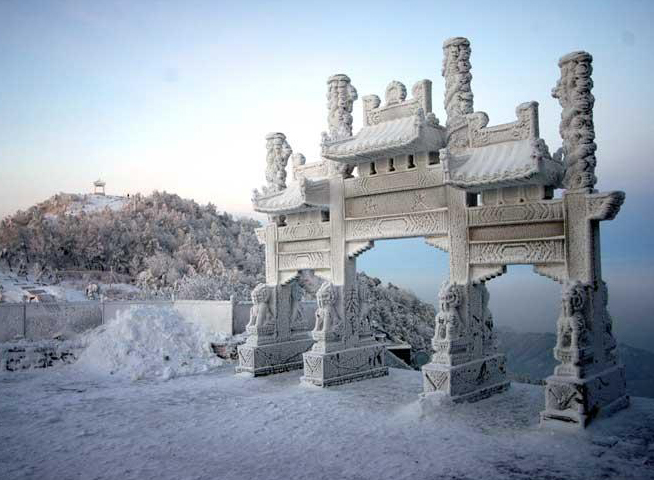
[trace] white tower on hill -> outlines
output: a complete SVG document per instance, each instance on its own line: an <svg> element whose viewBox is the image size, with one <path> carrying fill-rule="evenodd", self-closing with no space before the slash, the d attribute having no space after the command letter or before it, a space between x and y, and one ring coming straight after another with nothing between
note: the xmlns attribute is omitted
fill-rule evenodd
<svg viewBox="0 0 654 480"><path fill-rule="evenodd" d="M93 182L94 188L94 192L92 193L99 195L105 195L105 188L106 182L105 182L100 179L97 180Z"/></svg>

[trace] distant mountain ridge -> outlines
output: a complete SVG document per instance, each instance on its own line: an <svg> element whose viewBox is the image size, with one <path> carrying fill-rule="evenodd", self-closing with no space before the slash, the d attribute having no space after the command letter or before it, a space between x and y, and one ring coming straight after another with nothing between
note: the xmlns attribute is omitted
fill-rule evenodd
<svg viewBox="0 0 654 480"><path fill-rule="evenodd" d="M507 355L507 368L511 376L518 381L527 381L531 383L539 383L552 374L558 362L553 355L553 349L556 344L556 335L552 333L526 333L504 328L497 328L497 334L499 350ZM630 395L654 398L654 353L624 344L618 344L619 359L624 363L626 369L627 391Z"/></svg>

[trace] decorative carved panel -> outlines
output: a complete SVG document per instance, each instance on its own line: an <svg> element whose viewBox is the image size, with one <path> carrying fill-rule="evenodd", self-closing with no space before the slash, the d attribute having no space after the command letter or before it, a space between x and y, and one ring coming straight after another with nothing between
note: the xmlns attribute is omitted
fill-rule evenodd
<svg viewBox="0 0 654 480"><path fill-rule="evenodd" d="M532 241L510 242L482 243L470 243L470 264L530 264L553 263L560 263L564 262L565 256L563 238L557 239Z"/></svg>
<svg viewBox="0 0 654 480"><path fill-rule="evenodd" d="M516 224L475 227L469 229L469 237L470 241L501 241L537 239L564 236L564 226L562 221L560 222L543 222L527 224Z"/></svg>
<svg viewBox="0 0 654 480"><path fill-rule="evenodd" d="M304 240L289 242L280 242L278 245L278 252L281 253L309 252L316 251L328 251L330 247L329 239L320 239L316 240Z"/></svg>
<svg viewBox="0 0 654 480"><path fill-rule="evenodd" d="M278 241L288 241L319 238L328 238L330 235L330 231L329 222L323 222L319 223L311 223L303 225L297 225L278 228Z"/></svg>
<svg viewBox="0 0 654 480"><path fill-rule="evenodd" d="M308 269L329 268L330 265L328 252L310 252L306 253L279 254L279 270L297 270Z"/></svg>
<svg viewBox="0 0 654 480"><path fill-rule="evenodd" d="M443 176L441 168L429 168L427 169L418 169L408 172L404 172L375 176L369 176L350 179L345 181L345 195L347 198L392 191L431 187L443 185Z"/></svg>
<svg viewBox="0 0 654 480"><path fill-rule="evenodd" d="M528 203L517 205L484 207L470 208L468 211L468 222L470 226L496 224L544 221L552 221L563 220L563 208L562 203L559 199L558 201L552 201L533 203Z"/></svg>
<svg viewBox="0 0 654 480"><path fill-rule="evenodd" d="M355 197L347 199L345 203L345 213L347 218L356 218L380 215L398 214L418 212L443 208L447 207L447 200L445 187L433 187L435 188L419 189L406 191L385 193L375 195Z"/></svg>
<svg viewBox="0 0 654 480"><path fill-rule="evenodd" d="M447 235L447 209L433 211L413 214L411 214L352 220L346 220L346 237L347 241L361 239L378 239L422 236Z"/></svg>

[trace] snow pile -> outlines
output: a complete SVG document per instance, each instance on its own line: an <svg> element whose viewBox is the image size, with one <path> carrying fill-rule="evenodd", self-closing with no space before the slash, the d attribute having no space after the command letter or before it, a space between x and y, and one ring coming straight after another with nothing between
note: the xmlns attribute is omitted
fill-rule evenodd
<svg viewBox="0 0 654 480"><path fill-rule="evenodd" d="M212 332L198 325L186 321L172 307L136 306L131 309L118 314L117 318L106 325L98 328L87 334L88 347L82 354L75 367L94 373L107 374L115 374L136 380L146 378L160 378L165 380L179 376L190 375L208 371L222 365L223 361L214 354L211 348L211 343L224 343L227 337L223 334Z"/></svg>

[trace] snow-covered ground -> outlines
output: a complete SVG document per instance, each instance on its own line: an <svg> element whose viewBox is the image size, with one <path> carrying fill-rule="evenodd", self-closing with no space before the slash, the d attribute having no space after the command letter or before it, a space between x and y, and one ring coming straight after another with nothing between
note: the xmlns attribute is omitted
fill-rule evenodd
<svg viewBox="0 0 654 480"><path fill-rule="evenodd" d="M94 194L61 194L65 201L62 202L63 208L63 212L68 215L80 215L82 212L87 214L101 211L107 208L113 211L117 211L123 208L128 202L128 198L121 196L104 195ZM56 216L52 214L46 214L46 218L55 218Z"/></svg>
<svg viewBox="0 0 654 480"><path fill-rule="evenodd" d="M0 283L2 290L3 302L10 303L21 303L24 297L32 295L36 293L49 295L53 301L66 301L71 302L88 301L84 290L89 283L97 284L105 298L111 299L115 297L119 299L136 297L140 290L137 286L124 283L104 283L92 280L87 281L77 280L64 280L55 285L35 281L34 275L30 274L26 278L8 270L0 268Z"/></svg>
<svg viewBox="0 0 654 480"><path fill-rule="evenodd" d="M423 417L418 400L421 387L420 372L392 369L389 377L324 389L300 385L300 371L256 379L233 374L233 366L226 365L211 373L176 378L166 381L142 380L134 382L113 376L92 374L71 366L49 371L0 375L0 469L3 479L136 479L141 480L222 479L507 479L649 479L654 471L654 401L635 397L630 408L582 433L559 433L538 429L537 418L543 402L542 387L514 384L507 393L473 404L438 407Z"/></svg>
<svg viewBox="0 0 654 480"><path fill-rule="evenodd" d="M507 393L473 404L454 405L420 401L421 375L418 371L391 369L390 376L326 389L301 385L299 371L260 378L234 374L234 366L212 355L209 343L236 341L185 321L171 308L140 307L124 313L108 325L92 330L80 340L88 346L76 364L38 370L0 374L0 479L5 480L131 479L146 480L216 479L461 479L648 479L654 471L654 399L634 398L631 408L594 424L589 430L575 433L546 431L538 428L538 414L543 405L543 388L515 383Z"/></svg>
<svg viewBox="0 0 654 480"><path fill-rule="evenodd" d="M83 289L75 288L67 282L63 282L57 285L46 285L35 281L33 275L29 274L27 278L18 276L15 272L10 272L4 269L0 269L0 284L2 287L2 292L3 302L12 303L18 303L22 302L24 297L39 294L46 294L59 301L85 301L86 297Z"/></svg>

